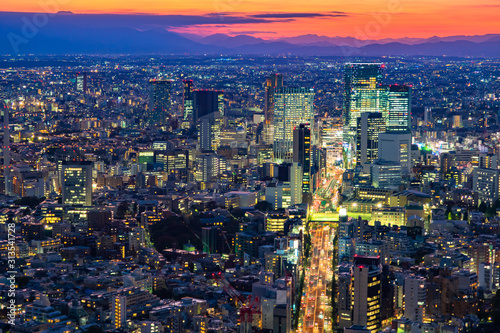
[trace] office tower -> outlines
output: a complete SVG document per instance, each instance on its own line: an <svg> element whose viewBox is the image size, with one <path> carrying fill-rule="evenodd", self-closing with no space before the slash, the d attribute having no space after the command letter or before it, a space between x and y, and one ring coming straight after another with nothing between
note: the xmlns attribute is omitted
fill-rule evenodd
<svg viewBox="0 0 500 333"><path fill-rule="evenodd" d="M380 313L381 303L381 284L382 268L379 257L359 256L355 256L352 271L353 278L352 283L352 297L353 325L357 325L364 326L373 333L378 331L381 327L381 317Z"/></svg>
<svg viewBox="0 0 500 333"><path fill-rule="evenodd" d="M347 63L344 67L344 96L343 119L343 144L346 155L345 162L348 167L355 165L356 153L356 136L357 120L363 112L382 112L385 117L387 110L387 88L381 85L383 77L383 71L384 65L380 63Z"/></svg>
<svg viewBox="0 0 500 333"><path fill-rule="evenodd" d="M0 159L2 159L1 165L3 170L2 175L4 178L4 193L9 196L12 192L12 186L10 177L9 173L10 159L10 142L9 119L9 109L5 103L0 102L0 113L1 121L3 125L3 129L0 133L2 136L2 143L0 154Z"/></svg>
<svg viewBox="0 0 500 333"><path fill-rule="evenodd" d="M388 88L388 107L386 127L386 132L411 132L411 87L406 85L390 85Z"/></svg>
<svg viewBox="0 0 500 333"><path fill-rule="evenodd" d="M425 278L420 276L410 275L405 278L404 287L404 316L414 322L423 323L423 318L424 312L426 305L426 282Z"/></svg>
<svg viewBox="0 0 500 333"><path fill-rule="evenodd" d="M425 107L424 114L424 126L425 126L429 125L432 121L432 109L429 107Z"/></svg>
<svg viewBox="0 0 500 333"><path fill-rule="evenodd" d="M302 183L303 201L308 202L307 198L306 198L311 191L311 132L309 124L301 124L293 129L293 162L299 163L302 167L303 176L302 177Z"/></svg>
<svg viewBox="0 0 500 333"><path fill-rule="evenodd" d="M172 150L165 150L155 151L155 163L163 163L163 171L167 172L169 175L177 172L178 170L182 175L183 171L187 172L190 166L189 151L181 149L176 149Z"/></svg>
<svg viewBox="0 0 500 333"><path fill-rule="evenodd" d="M170 95L171 91L171 80L164 80L154 79L149 81L150 87L150 101L148 119L150 125L162 125L166 124L167 118L169 115L171 104L171 99Z"/></svg>
<svg viewBox="0 0 500 333"><path fill-rule="evenodd" d="M193 93L193 119L196 125L199 118L212 113L219 112L221 118L223 118L225 114L224 111L224 95L223 91L211 90L195 90Z"/></svg>
<svg viewBox="0 0 500 333"><path fill-rule="evenodd" d="M485 202L490 205L493 205L495 201L499 199L500 177L500 170L498 169L478 168L474 168L472 173L473 175L473 191L477 192L479 197L479 203Z"/></svg>
<svg viewBox="0 0 500 333"><path fill-rule="evenodd" d="M299 162L293 161L291 168L290 176L291 190L291 205L294 205L302 203L303 195L303 176L304 174L302 166Z"/></svg>
<svg viewBox="0 0 500 333"><path fill-rule="evenodd" d="M385 120L380 112L363 112L357 120L356 141L356 150L357 156L355 165L364 167L378 158L379 134L385 132Z"/></svg>
<svg viewBox="0 0 500 333"><path fill-rule="evenodd" d="M220 161L218 156L214 153L208 152L204 152L196 157L196 169L195 178L197 182L209 182L219 174Z"/></svg>
<svg viewBox="0 0 500 333"><path fill-rule="evenodd" d="M219 112L213 112L198 118L197 122L198 136L198 142L200 150L211 150L215 151L218 149L220 142L221 118Z"/></svg>
<svg viewBox="0 0 500 333"><path fill-rule="evenodd" d="M108 209L102 208L92 210L87 213L87 217L88 233L92 234L94 230L101 231L105 230L106 226L110 224L112 220L112 211Z"/></svg>
<svg viewBox="0 0 500 333"><path fill-rule="evenodd" d="M266 79L265 86L265 108L264 137L264 143L272 143L274 135L274 94L277 89L283 87L283 74L273 74L268 78Z"/></svg>
<svg viewBox="0 0 500 333"><path fill-rule="evenodd" d="M397 190L401 183L402 168L399 163L381 160L375 160L370 166L370 180L373 187L378 188L392 189Z"/></svg>
<svg viewBox="0 0 500 333"><path fill-rule="evenodd" d="M192 119L193 115L194 101L193 102L194 97L193 90L193 80L183 80L183 112L184 120L191 119Z"/></svg>
<svg viewBox="0 0 500 333"><path fill-rule="evenodd" d="M202 234L203 252L211 254L217 253L222 254L224 250L224 237L221 228L217 226L210 227L202 227Z"/></svg>
<svg viewBox="0 0 500 333"><path fill-rule="evenodd" d="M274 112L273 116L274 132L274 140L273 145L274 159L277 161L284 161L288 162L292 160L293 140L293 130L301 124L314 124L314 90L306 88L295 88L283 87L281 88L276 88L274 92Z"/></svg>
<svg viewBox="0 0 500 333"><path fill-rule="evenodd" d="M461 115L454 115L453 118L453 126L451 127L456 128L461 128L462 126L462 122Z"/></svg>
<svg viewBox="0 0 500 333"><path fill-rule="evenodd" d="M282 208L288 208L291 204L291 184L287 180L283 182L274 183L267 185L265 193L265 200L272 204L275 210Z"/></svg>
<svg viewBox="0 0 500 333"><path fill-rule="evenodd" d="M86 93L87 91L87 73L85 72L81 73L77 73L76 78L76 89L78 92L82 92Z"/></svg>
<svg viewBox="0 0 500 333"><path fill-rule="evenodd" d="M378 137L378 159L394 162L400 164L402 168L402 172L405 174L410 174L412 165L411 158L411 147L412 141L411 132L396 132L380 133Z"/></svg>
<svg viewBox="0 0 500 333"><path fill-rule="evenodd" d="M352 321L352 311L351 307L352 303L351 296L352 295L351 284L352 277L350 272L340 272L338 278L338 297L337 302L339 318L339 328L351 327Z"/></svg>
<svg viewBox="0 0 500 333"><path fill-rule="evenodd" d="M440 156L440 177L445 180L446 176L454 165L454 153L450 152L446 153L441 153Z"/></svg>
<svg viewBox="0 0 500 333"><path fill-rule="evenodd" d="M88 161L62 161L62 203L68 205L92 206L92 162Z"/></svg>

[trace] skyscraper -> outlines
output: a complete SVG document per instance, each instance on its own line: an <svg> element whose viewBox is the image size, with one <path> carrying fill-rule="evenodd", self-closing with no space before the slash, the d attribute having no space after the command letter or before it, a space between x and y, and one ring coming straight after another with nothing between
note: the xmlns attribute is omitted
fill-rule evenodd
<svg viewBox="0 0 500 333"><path fill-rule="evenodd" d="M346 154L346 166L351 167L355 164L356 152L356 138L357 118L364 112L379 112L383 113L384 119L387 112L387 88L382 86L383 72L384 65L380 63L346 63L344 69L344 93L343 126L344 130L343 137L343 143Z"/></svg>
<svg viewBox="0 0 500 333"><path fill-rule="evenodd" d="M81 206L92 206L92 161L62 161L62 204Z"/></svg>
<svg viewBox="0 0 500 333"><path fill-rule="evenodd" d="M376 112L363 112L357 120L356 141L356 151L357 155L356 160L356 165L364 167L378 158L379 138L379 134L385 132L385 120L382 116L382 113Z"/></svg>
<svg viewBox="0 0 500 333"><path fill-rule="evenodd" d="M422 323L423 321L424 312L426 305L426 282L425 278L420 276L410 275L405 278L404 287L404 316L414 322Z"/></svg>
<svg viewBox="0 0 500 333"><path fill-rule="evenodd" d="M283 87L281 88L276 88L274 94L274 112L273 116L274 132L274 140L273 145L274 159L277 161L283 161L290 162L293 156L292 152L293 146L293 129L301 124L307 123L314 124L314 90L307 88L297 88Z"/></svg>
<svg viewBox="0 0 500 333"><path fill-rule="evenodd" d="M407 131L400 131L398 132L392 132L380 133L378 137L378 158L383 160L397 163L401 165L403 174L409 174L411 171L411 149L412 141L411 132Z"/></svg>
<svg viewBox="0 0 500 333"><path fill-rule="evenodd" d="M76 89L78 92L82 92L86 93L87 91L87 73L85 72L81 73L77 73L76 78Z"/></svg>
<svg viewBox="0 0 500 333"><path fill-rule="evenodd" d="M309 124L301 124L293 129L293 162L299 163L302 167L302 187L303 197L302 201L307 202L309 198L306 198L311 191L311 132Z"/></svg>
<svg viewBox="0 0 500 333"><path fill-rule="evenodd" d="M353 319L352 324L357 325L364 326L373 333L378 331L381 326L381 316L380 312L381 304L381 284L382 268L379 257L359 256L355 255L354 259L352 289L352 301Z"/></svg>
<svg viewBox="0 0 500 333"><path fill-rule="evenodd" d="M194 108L193 102L194 104L193 97L193 81L191 80L183 80L183 112L184 120L191 119L193 116L193 106Z"/></svg>
<svg viewBox="0 0 500 333"><path fill-rule="evenodd" d="M4 192L6 195L10 195L12 188L11 181L9 173L10 159L10 142L9 119L9 109L5 103L0 102L0 116L3 127L3 131L0 131L2 145L0 151L0 159L2 159L2 163L0 163L3 171L2 174L4 178Z"/></svg>
<svg viewBox="0 0 500 333"><path fill-rule="evenodd" d="M196 124L200 118L211 113L218 112L220 113L220 117L223 118L224 116L224 95L223 91L213 90L195 90L193 94L193 119Z"/></svg>
<svg viewBox="0 0 500 333"><path fill-rule="evenodd" d="M291 166L290 176L291 192L291 205L299 204L303 202L303 174L304 176L302 165L298 162L294 161Z"/></svg>
<svg viewBox="0 0 500 333"><path fill-rule="evenodd" d="M387 132L411 132L411 87L406 85L390 85L388 88L388 102L387 127Z"/></svg>
<svg viewBox="0 0 500 333"><path fill-rule="evenodd" d="M198 137L199 149L204 150L211 150L216 151L219 146L220 142L221 116L219 112L213 112L199 118L197 126L198 132Z"/></svg>
<svg viewBox="0 0 500 333"><path fill-rule="evenodd" d="M162 80L154 79L149 81L150 85L150 101L148 118L148 122L152 125L162 125L166 124L167 118L169 114L171 105L171 99L170 95L171 87L171 80Z"/></svg>
<svg viewBox="0 0 500 333"><path fill-rule="evenodd" d="M273 74L268 78L266 79L265 86L265 111L264 134L264 140L266 143L270 143L273 141L274 131L274 94L277 88L283 88L283 74Z"/></svg>

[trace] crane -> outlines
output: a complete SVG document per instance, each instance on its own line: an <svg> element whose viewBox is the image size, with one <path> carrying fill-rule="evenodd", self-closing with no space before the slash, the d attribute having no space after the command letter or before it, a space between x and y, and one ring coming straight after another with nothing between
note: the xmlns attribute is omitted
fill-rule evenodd
<svg viewBox="0 0 500 333"><path fill-rule="evenodd" d="M247 299L236 290L222 274L222 272L217 273L219 274L212 273L212 277L216 280L226 293L230 296L236 301L236 305L239 309L240 319L240 333L249 333L253 331L252 327L254 320L254 315L261 313L259 305L259 298L249 295Z"/></svg>

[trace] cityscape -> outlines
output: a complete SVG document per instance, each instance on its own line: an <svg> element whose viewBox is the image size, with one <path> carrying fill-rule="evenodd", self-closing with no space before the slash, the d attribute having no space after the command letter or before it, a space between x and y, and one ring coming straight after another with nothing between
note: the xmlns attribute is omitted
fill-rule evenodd
<svg viewBox="0 0 500 333"><path fill-rule="evenodd" d="M401 17L394 13L393 26L384 23L377 35L349 33L350 29L326 36L318 34L326 21L344 20L346 26L360 24L349 10L297 12L293 4L284 4L283 12L253 12L247 3L215 3L217 13L191 10L188 4L178 4L183 11L168 13L156 9L157 0L146 3L143 11L128 12L129 1L111 10L112 1L67 3L53 0L51 9L20 7L8 0L0 15L0 143L0 333L379 333L500 333L500 35L493 35L489 12L481 5L474 30L464 21L465 30L455 30L429 15L429 25L439 36L424 33L416 17L403 12L413 30L404 35L396 33ZM271 37L265 31L276 28Z"/></svg>

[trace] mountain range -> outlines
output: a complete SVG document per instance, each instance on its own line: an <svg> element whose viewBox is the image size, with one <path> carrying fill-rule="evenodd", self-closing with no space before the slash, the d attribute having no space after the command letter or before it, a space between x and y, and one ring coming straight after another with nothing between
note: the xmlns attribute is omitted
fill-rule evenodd
<svg viewBox="0 0 500 333"><path fill-rule="evenodd" d="M30 54L43 55L84 54L158 54L194 55L201 54L250 55L279 55L288 54L304 56L375 56L388 55L500 57L500 34L492 34L476 36L449 36L445 37L362 40L351 37L332 37L313 35L305 35L293 37L270 39L262 39L247 35L230 36L223 34L204 36L176 33L165 28L170 20L179 18L166 17L156 18L162 24L148 25L148 15L100 15L63 13L46 15L46 21L35 13L14 13L0 12L0 55Z"/></svg>

